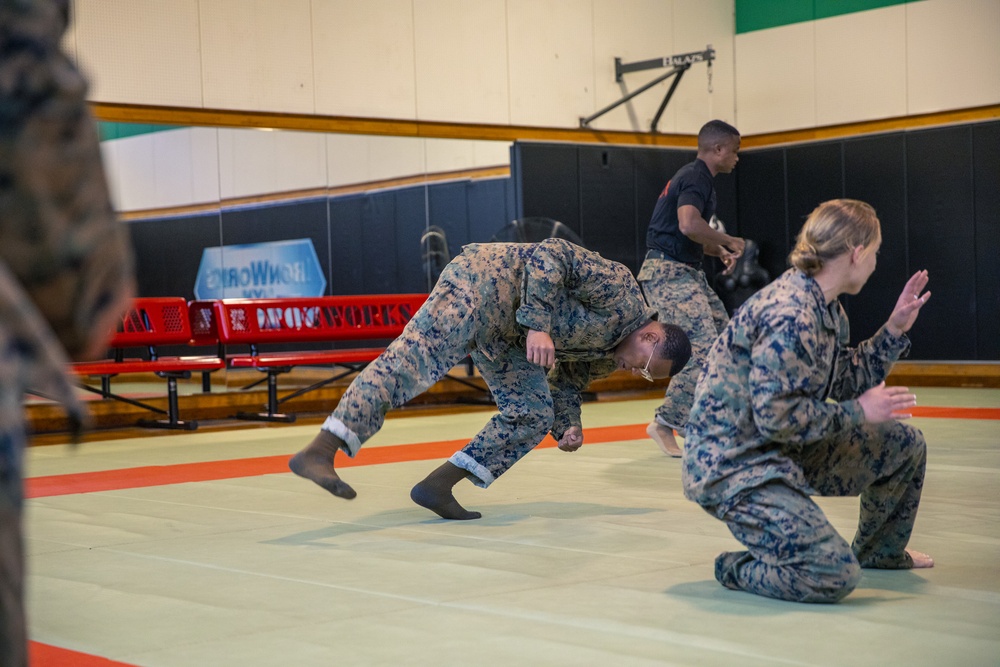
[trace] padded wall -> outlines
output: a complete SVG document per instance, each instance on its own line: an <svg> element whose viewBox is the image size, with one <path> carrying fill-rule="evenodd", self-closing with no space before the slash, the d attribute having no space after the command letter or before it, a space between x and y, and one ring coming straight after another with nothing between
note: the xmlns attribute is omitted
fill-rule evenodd
<svg viewBox="0 0 1000 667"><path fill-rule="evenodd" d="M589 247L601 249L601 254L606 258L623 263L635 273L638 269L636 254L637 230L634 189L634 162L631 149L620 147L603 147L581 146L578 153L580 182L580 236Z"/></svg>
<svg viewBox="0 0 1000 667"><path fill-rule="evenodd" d="M973 127L972 129L976 255L976 290L978 359L1000 359L1000 122Z"/></svg>
<svg viewBox="0 0 1000 667"><path fill-rule="evenodd" d="M209 247L310 237L327 280L326 294L404 293L428 291L419 242L427 224L436 224L446 229L452 255L460 251L462 244L486 241L513 217L514 196L509 178L499 178L438 183L360 194L230 208L206 214L137 221L129 225L139 269L139 294L143 296L183 296L191 300L203 249Z"/></svg>
<svg viewBox="0 0 1000 667"><path fill-rule="evenodd" d="M773 279L787 269L787 257L806 217L821 202L841 196L872 203L881 220L883 240L876 271L859 295L842 297L851 321L852 343L869 338L886 321L907 278L920 268L929 270L932 296L912 332L911 360L1000 360L1000 122L991 122L743 151L735 174L717 176L718 213L729 229L760 244L760 263ZM583 242L589 247L636 270L645 251L645 233L656 196L676 169L690 160L693 153L676 149L574 147L566 144L514 144L511 176L518 193L518 214L557 217L554 211L574 212L567 193L577 194ZM595 221L633 214L635 234L624 221L617 224L615 235ZM634 170L630 189L619 166L630 158ZM711 281L715 263L711 259L705 263ZM571 156L576 149L579 169L574 169ZM576 218L558 218L573 227ZM626 243L634 244L632 261Z"/></svg>
<svg viewBox="0 0 1000 667"><path fill-rule="evenodd" d="M923 358L926 351L933 349L937 359L976 359L975 294L975 226L973 201L972 136L971 127L965 126L914 132L907 135L907 155L908 245L911 270L928 269L931 280L929 288L935 295L923 312L913 338L914 357Z"/></svg>

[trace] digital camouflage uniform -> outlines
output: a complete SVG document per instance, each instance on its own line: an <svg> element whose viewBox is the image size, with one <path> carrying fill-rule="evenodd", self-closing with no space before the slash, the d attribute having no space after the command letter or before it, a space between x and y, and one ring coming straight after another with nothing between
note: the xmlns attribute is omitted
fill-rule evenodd
<svg viewBox="0 0 1000 667"><path fill-rule="evenodd" d="M80 424L84 416L64 369L67 357L81 353L91 338L94 325L131 285L132 259L125 228L114 217L102 168L95 124L85 105L85 81L58 48L68 17L68 0L0 0L0 665L18 667L27 663L23 599L23 551L21 530L23 453L27 438L23 404L25 389L37 390L65 404L72 422Z"/></svg>
<svg viewBox="0 0 1000 667"><path fill-rule="evenodd" d="M716 577L724 586L775 598L806 602L833 602L849 594L860 580L860 567L909 568L913 564L905 550L916 516L925 471L925 442L920 430L901 422L867 423L857 397L884 380L896 359L909 348L908 338L892 336L884 327L856 348L849 348L848 321L838 300L827 305L819 283L794 267L745 303L712 348L691 411L682 468L684 494L721 520L750 551L724 553L716 559ZM860 496L860 524L851 546L835 531L810 495Z"/></svg>
<svg viewBox="0 0 1000 667"><path fill-rule="evenodd" d="M469 479L478 486L487 487L550 433L558 440L570 426L580 426L580 393L592 379L606 375L617 369L612 354L618 343L657 315L645 302L637 283L627 268L559 238L535 244L470 244L445 268L427 301L383 354L355 379L323 427L341 438L351 456L382 427L386 411L400 406L434 384L469 354L492 392L499 411L465 448L451 456L450 462L468 472ZM556 349L556 366L551 373L527 360L525 340L528 329L549 333Z"/></svg>
<svg viewBox="0 0 1000 667"><path fill-rule="evenodd" d="M692 348L691 361L670 380L663 402L655 411L655 420L683 434L687 422L696 384L704 366L704 361L709 349L730 319L722 302L708 283L702 267L704 247L681 232L679 212L683 206L694 206L705 221L710 221L715 214L717 203L713 174L703 159L699 158L680 168L669 181L655 204L647 232L646 243L651 252L645 258L637 277L648 303L658 311L660 320L677 325L686 333Z"/></svg>
<svg viewBox="0 0 1000 667"><path fill-rule="evenodd" d="M666 390L664 401L656 410L656 420L684 434L696 385L709 350L730 319L716 292L708 284L704 271L684 263L667 259L645 258L637 278L650 305L658 311L660 320L677 325L687 334L692 348L691 361L676 375L671 378Z"/></svg>

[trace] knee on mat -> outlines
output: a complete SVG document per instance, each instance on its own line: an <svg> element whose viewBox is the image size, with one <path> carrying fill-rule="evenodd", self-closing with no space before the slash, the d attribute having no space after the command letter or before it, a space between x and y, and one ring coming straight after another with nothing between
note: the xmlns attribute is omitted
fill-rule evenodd
<svg viewBox="0 0 1000 667"><path fill-rule="evenodd" d="M827 571L819 572L812 570L801 577L801 589L803 594L799 601L814 603L832 603L840 601L852 592L860 582L862 574L862 568L853 554L837 568L831 568Z"/></svg>

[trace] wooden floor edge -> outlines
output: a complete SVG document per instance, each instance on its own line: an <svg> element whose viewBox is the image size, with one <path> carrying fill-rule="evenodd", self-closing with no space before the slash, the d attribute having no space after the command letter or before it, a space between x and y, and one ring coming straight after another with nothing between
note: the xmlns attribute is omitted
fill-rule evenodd
<svg viewBox="0 0 1000 667"><path fill-rule="evenodd" d="M894 386L1000 389L1000 362L899 362L895 366L886 383ZM180 418L201 422L204 427L221 428L260 427L267 422L235 421L235 412L262 410L267 401L264 391L216 391L179 396ZM489 400L482 379L464 378L479 389L445 379L410 403L407 410L391 412L389 416L403 416L418 411L422 414L456 413L471 410L495 409ZM148 411L115 401L92 401L89 406L93 422L88 440L97 439L115 429L132 429L138 420L157 417ZM617 373L609 377L596 381L589 387L592 398L602 401L660 397L668 382L651 385L626 373ZM66 441L68 423L60 406L50 403L28 403L25 409L33 444L52 444ZM349 382L345 380L290 401L284 409L297 416L296 424L318 422L335 407ZM167 409L167 398L163 396L143 400L158 408ZM140 432L152 435L178 432L164 429L147 429ZM152 387L163 380L150 378Z"/></svg>

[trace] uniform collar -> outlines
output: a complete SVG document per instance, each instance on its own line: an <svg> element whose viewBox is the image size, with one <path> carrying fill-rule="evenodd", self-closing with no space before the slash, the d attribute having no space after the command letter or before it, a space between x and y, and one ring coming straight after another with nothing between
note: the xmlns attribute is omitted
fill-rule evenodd
<svg viewBox="0 0 1000 667"><path fill-rule="evenodd" d="M796 268L791 269L793 282L802 288L808 294L815 299L816 307L822 314L823 325L828 329L835 332L839 329L836 317L834 313L838 310L838 301L835 299L827 305L825 296L821 287L815 278Z"/></svg>

